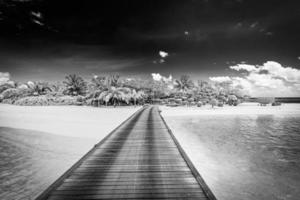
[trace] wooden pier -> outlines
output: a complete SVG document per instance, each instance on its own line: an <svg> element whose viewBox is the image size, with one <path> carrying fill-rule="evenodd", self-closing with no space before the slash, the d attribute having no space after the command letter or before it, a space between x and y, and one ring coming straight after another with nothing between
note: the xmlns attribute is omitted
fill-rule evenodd
<svg viewBox="0 0 300 200"><path fill-rule="evenodd" d="M216 199L184 152L161 116L157 107L153 106L148 106L142 108L125 121L92 149L37 198L37 200L42 200L46 199L51 200L90 199L204 199Z"/></svg>

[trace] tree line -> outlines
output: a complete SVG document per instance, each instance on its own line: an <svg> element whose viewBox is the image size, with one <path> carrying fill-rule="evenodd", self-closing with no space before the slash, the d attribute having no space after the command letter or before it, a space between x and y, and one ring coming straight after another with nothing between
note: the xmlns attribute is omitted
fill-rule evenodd
<svg viewBox="0 0 300 200"><path fill-rule="evenodd" d="M141 105L147 103L155 103L171 105L195 105L200 106L209 103L213 106L221 106L225 104L236 105L246 96L242 93L242 88L233 87L230 83L211 83L200 80L196 82L192 81L189 75L182 75L179 79L169 80L162 79L158 80L150 79L120 77L119 75L99 76L95 76L90 80L85 80L81 77L75 74L71 74L66 76L64 81L55 83L43 82L38 82L16 83L11 81L0 85L0 102L20 105L87 105L100 106Z"/></svg>

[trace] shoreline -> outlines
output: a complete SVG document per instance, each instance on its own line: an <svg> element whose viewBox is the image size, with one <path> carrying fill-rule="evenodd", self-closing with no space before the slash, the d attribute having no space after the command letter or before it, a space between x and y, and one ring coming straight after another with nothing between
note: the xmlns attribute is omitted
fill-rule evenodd
<svg viewBox="0 0 300 200"><path fill-rule="evenodd" d="M190 107L186 106L184 107L175 107L159 106L160 110L161 110L164 117L187 116L194 116L217 115L274 115L278 116L291 115L296 115L300 114L300 104L296 103L283 104L280 106L259 106L258 103L242 103L237 106L230 106L226 105L223 107L216 107L212 108L209 104L201 107Z"/></svg>
<svg viewBox="0 0 300 200"><path fill-rule="evenodd" d="M94 139L98 142L108 134L116 127L124 121L141 107L128 107L104 108L106 107L97 108L86 106L18 106L14 105L0 104L0 126L14 128L30 130L45 132L53 134L73 137L86 138L90 138Z"/></svg>

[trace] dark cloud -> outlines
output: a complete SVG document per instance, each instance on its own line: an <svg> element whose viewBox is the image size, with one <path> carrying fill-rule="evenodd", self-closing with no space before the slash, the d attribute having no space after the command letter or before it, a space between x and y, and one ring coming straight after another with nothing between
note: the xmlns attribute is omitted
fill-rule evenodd
<svg viewBox="0 0 300 200"><path fill-rule="evenodd" d="M107 1L91 0L87 1L83 0L64 1L60 0L0 0L0 45L1 55L0 66L9 67L18 74L22 74L16 66L27 65L29 69L29 63L51 72L50 62L55 70L59 68L64 72L78 70L84 73L90 70L109 71L109 65L112 71L144 73L153 72L169 71L169 73L182 72L182 68L191 72L205 73L219 71L224 71L228 60L239 62L243 60L261 63L267 60L276 60L282 63L297 67L300 48L300 13L298 0L225 0L187 0L183 1L171 0L113 0ZM171 56L159 65L154 63L160 50L168 52ZM14 65L13 58L18 57L18 65ZM124 65L119 63L124 61ZM124 67L116 67L120 65Z"/></svg>

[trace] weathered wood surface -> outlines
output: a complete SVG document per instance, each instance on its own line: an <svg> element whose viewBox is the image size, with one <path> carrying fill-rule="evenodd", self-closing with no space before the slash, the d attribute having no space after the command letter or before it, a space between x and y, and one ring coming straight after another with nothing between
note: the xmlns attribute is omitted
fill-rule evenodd
<svg viewBox="0 0 300 200"><path fill-rule="evenodd" d="M213 195L186 155L160 115L157 107L149 106L141 109L123 123L98 144L61 177L37 198L39 200L43 199L56 200L83 199L204 199L216 199Z"/></svg>

